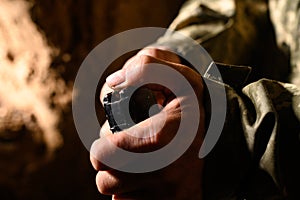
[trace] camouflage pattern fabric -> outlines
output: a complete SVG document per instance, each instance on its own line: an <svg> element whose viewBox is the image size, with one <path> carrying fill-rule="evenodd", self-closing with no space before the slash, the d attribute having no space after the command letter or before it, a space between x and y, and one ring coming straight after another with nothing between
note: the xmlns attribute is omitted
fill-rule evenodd
<svg viewBox="0 0 300 200"><path fill-rule="evenodd" d="M292 69L291 81L299 87L300 85L300 0L269 0L270 11L270 15L276 32L277 43L282 49L286 49L290 52Z"/></svg>
<svg viewBox="0 0 300 200"><path fill-rule="evenodd" d="M300 167L300 90L295 85L267 79L261 79L245 86L241 80L239 87L231 84L236 81L237 75L233 68L228 68L223 75L224 84L215 80L211 80L211 85L225 85L227 96L227 111L226 120L222 134L216 146L210 154L206 157L203 187L204 187L204 199L251 199L255 200L264 199L300 199L299 183L300 177L299 171ZM234 18L236 11L247 3L257 7L257 11L269 12L275 30L277 43L282 48L289 49L293 74L299 73L300 49L299 25L300 19L299 0L253 0L190 0L184 4L178 16L169 27L191 37L201 44L209 40L213 43L214 39L235 24ZM155 45L165 46L177 52L183 56L190 54L194 50L192 46L188 46L182 38L177 38L171 31L158 40ZM296 75L292 75L294 82L296 79Z"/></svg>

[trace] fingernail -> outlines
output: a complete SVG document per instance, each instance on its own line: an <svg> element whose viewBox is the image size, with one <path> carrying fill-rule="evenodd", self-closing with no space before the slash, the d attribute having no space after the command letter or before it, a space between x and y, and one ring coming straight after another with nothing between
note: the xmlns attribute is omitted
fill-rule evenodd
<svg viewBox="0 0 300 200"><path fill-rule="evenodd" d="M120 70L110 75L106 78L106 83L110 86L108 87L114 88L121 84L121 83L125 82L125 76L122 71L123 70Z"/></svg>

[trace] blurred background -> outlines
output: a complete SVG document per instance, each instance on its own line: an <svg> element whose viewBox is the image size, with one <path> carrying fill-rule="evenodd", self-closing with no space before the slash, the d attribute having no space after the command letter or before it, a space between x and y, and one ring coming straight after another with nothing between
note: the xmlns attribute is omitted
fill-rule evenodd
<svg viewBox="0 0 300 200"><path fill-rule="evenodd" d="M89 154L80 141L73 123L71 105L72 86L78 69L83 60L92 49L103 40L119 32L134 28L147 26L166 27L172 22L184 0L113 0L0 0L0 199L110 199L99 194L96 189L95 178L96 173L89 162ZM234 25L216 37L202 44L216 61L232 64L250 65L254 67L252 80L262 77L274 78L282 80L289 74L289 64L288 53L283 51L276 46L275 34L269 18L266 0L254 0L250 1L236 0L239 6L234 17L235 21Z"/></svg>
<svg viewBox="0 0 300 200"><path fill-rule="evenodd" d="M96 189L95 180L96 173L89 162L89 154L80 141L73 123L71 108L71 102L72 86L78 69L85 56L98 44L110 36L125 30L138 27L148 26L167 27L176 15L183 0L142 0L138 1L130 0L126 1L120 0L0 0L0 199L105 199L109 198L99 194Z"/></svg>

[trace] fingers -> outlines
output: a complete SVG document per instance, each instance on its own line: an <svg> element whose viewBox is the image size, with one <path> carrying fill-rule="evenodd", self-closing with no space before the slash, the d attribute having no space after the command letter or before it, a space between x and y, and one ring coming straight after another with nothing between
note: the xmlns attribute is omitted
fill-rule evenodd
<svg viewBox="0 0 300 200"><path fill-rule="evenodd" d="M204 131L204 116L202 102L203 86L201 76L188 67L180 64L180 59L176 54L160 49L145 48L127 62L122 69L116 72L107 78L100 96L102 102L104 95L113 90L110 89L118 90L151 80L158 80L163 79L167 85L171 85L172 88L167 88L160 86L151 86L157 99L159 99L158 103L165 106L161 112L137 124L132 127L114 134L111 133L107 121L102 127L100 133L100 138L94 142L91 148L91 161L94 168L99 171L96 179L98 190L104 194L114 194L114 199L129 199L126 197L142 197L141 192L153 185L157 192L159 185L164 188L162 181L157 181L164 179L162 176L153 177L153 175L129 174L115 170L120 169L129 163L134 163L132 156L125 156L121 153L120 149L131 152L141 153L154 151L161 148L170 142L176 134L181 122L181 118L198 120L194 115L199 109L201 114L201 122L198 121L188 120L185 129L185 133L193 132L189 130L190 124L199 123L200 137ZM186 172L180 174L181 170L192 159L181 161L179 165L172 165L172 169L168 170L170 177L175 177L176 180L172 178L164 178L167 180L175 182L186 177ZM163 65L172 70L177 72L186 79L191 87L187 90L181 82L171 74L161 71L157 71L158 65L152 65L153 63ZM178 93L174 97L173 88L184 91L183 93ZM196 101L192 101L191 95L194 90L197 96ZM194 178L196 173L192 172L190 177ZM197 164L196 168L203 163L194 162ZM199 146L202 140L200 139L196 146ZM197 158L197 154L193 154L192 158ZM187 172L192 171L189 167ZM181 178L176 178L179 174ZM167 99L166 103L163 102ZM197 103L197 97L199 102ZM180 166L178 170L177 166Z"/></svg>
<svg viewBox="0 0 300 200"><path fill-rule="evenodd" d="M138 54L126 62L126 63L122 69L114 73L108 77L107 77L106 81L111 88L116 89L121 89L132 84L133 83L139 81L139 79L143 78L143 75L147 74L147 68L143 68L142 66L152 63L155 63L164 65L168 65L171 63L175 64L179 64L180 63L180 59L175 53L168 51L160 49L152 48L146 48L142 50L138 53Z"/></svg>
<svg viewBox="0 0 300 200"><path fill-rule="evenodd" d="M111 130L110 132L110 127L108 122L107 119L103 125L102 125L99 135L101 137L105 137L112 134Z"/></svg>
<svg viewBox="0 0 300 200"><path fill-rule="evenodd" d="M200 104L202 103L203 89L202 77L192 69L189 67L179 64L180 61L178 56L171 52L159 49L148 48L141 50L141 51L127 62L122 69L112 74L106 79L106 83L103 88L101 93L100 100L103 101L103 96L112 89L119 90L131 86L141 86L148 83L146 81L157 84L147 85L152 91L158 91L156 96L162 101L164 100L158 96L162 93L167 98L175 92L179 92L175 95L186 95L191 92L187 85L192 86L196 94ZM175 71L182 75L184 79L178 79ZM161 106L163 102L158 102ZM188 84L184 82L188 80ZM168 88L169 85L173 88Z"/></svg>
<svg viewBox="0 0 300 200"><path fill-rule="evenodd" d="M97 158L91 153L90 156L90 160L94 169L98 170L103 169L109 169L109 168L99 162ZM103 138L112 134L112 131L111 133L110 129L107 119L104 124L102 126L99 134L100 138Z"/></svg>
<svg viewBox="0 0 300 200"><path fill-rule="evenodd" d="M203 161L198 158L196 154L185 153L182 157L167 167L154 172L140 174L132 173L127 173L114 170L99 171L96 178L96 181L98 189L101 193L109 195L114 195L114 199L190 199L191 195L196 199L200 199L201 191L201 179L202 175Z"/></svg>
<svg viewBox="0 0 300 200"><path fill-rule="evenodd" d="M144 49L138 55L128 61L122 70L115 73L107 79L107 84L104 85L101 94L101 102L104 94L112 90L108 87L116 87L115 83L119 84L118 88L127 87L136 83L148 76L159 76L159 74L153 74L153 67L147 64L151 63L162 63L179 72L185 77L196 92L199 101L197 106L197 102L191 100L188 95L177 96L175 100L173 95L162 112L124 131L118 132L118 134L104 134L110 132L107 124L101 128L101 136L106 135L93 143L91 150L91 161L96 170L106 170L107 166L102 161L106 160L113 156L117 150L117 147L133 152L143 152L152 151L160 148L172 139L176 133L180 122L181 116L188 117L194 120L193 113L197 113L200 108L201 118L203 118L202 105L202 98L203 86L201 76L188 67L180 64L167 61L149 56L152 55L165 59L176 61L176 58L162 50ZM194 92L192 91L186 91L180 81L166 75L158 78L169 80L168 84L187 92ZM120 159L117 164L123 166L127 161ZM136 63L141 63L140 65L136 65ZM121 84L117 83L121 80ZM163 97L158 98L163 100ZM164 92L158 94L163 94Z"/></svg>
<svg viewBox="0 0 300 200"><path fill-rule="evenodd" d="M162 60L174 63L179 63L181 62L179 56L165 48L165 47L148 47L143 49L136 55L146 55L157 58L161 60Z"/></svg>
<svg viewBox="0 0 300 200"><path fill-rule="evenodd" d="M116 134L106 134L103 132L110 132L105 125L101 130L101 135L105 135L105 137L102 137L94 142L91 148L91 160L93 167L97 170L107 170L108 168L106 165L113 162L115 166L121 167L131 162L130 158L124 158L121 152L118 151L119 148L127 151L134 152L148 152L153 151L159 149L166 144L173 138L176 133L178 126L180 122L180 109L174 108L179 106L178 101L177 104L175 99L168 107L158 114L151 117L130 128L120 132ZM170 108L172 104L173 108Z"/></svg>
<svg viewBox="0 0 300 200"><path fill-rule="evenodd" d="M111 171L99 171L97 174L96 179L97 187L100 193L108 195L119 194L119 195L129 193L135 192L135 191L138 187L140 191L142 187L143 188L151 187L154 183L157 178L158 178L153 172L150 176L150 174L132 174L118 171L114 170L109 170Z"/></svg>
<svg viewBox="0 0 300 200"><path fill-rule="evenodd" d="M99 171L97 174L96 179L97 187L100 193L107 195L117 194L124 193L128 192L133 189L134 182L131 182L135 177L134 176L129 178L125 176L125 173L114 171L110 170L112 171ZM126 180L126 183L124 183L124 180ZM131 183L129 184L130 181Z"/></svg>
<svg viewBox="0 0 300 200"><path fill-rule="evenodd" d="M152 81L161 82L176 89L185 90L184 85L180 79L176 78L176 71L180 73L190 84L200 94L203 90L203 86L201 76L190 68L183 65L162 60L146 55L136 55L136 62L131 62L122 69L116 72L111 75L106 79L106 83L113 89L118 90L131 86L139 85L143 85L143 83L151 82Z"/></svg>
<svg viewBox="0 0 300 200"><path fill-rule="evenodd" d="M100 94L100 101L103 106L103 100L106 94L111 93L109 92L113 92L113 90L106 84L108 83L105 83L102 88Z"/></svg>

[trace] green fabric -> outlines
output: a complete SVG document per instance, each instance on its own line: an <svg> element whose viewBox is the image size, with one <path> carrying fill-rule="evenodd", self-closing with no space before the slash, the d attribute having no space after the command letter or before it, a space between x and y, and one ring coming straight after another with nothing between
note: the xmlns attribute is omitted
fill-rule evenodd
<svg viewBox="0 0 300 200"><path fill-rule="evenodd" d="M204 199L300 199L299 183L300 177L300 90L294 85L267 79L261 79L244 86L244 81L238 81L241 76L245 77L245 71L241 70L241 74L233 67L229 67L222 72L224 83L219 83L214 80L209 84L216 85L221 84L226 88L227 98L227 111L226 120L222 134L216 146L210 154L206 157L204 173ZM191 37L201 44L209 40L212 44L217 38L237 23L237 13L241 8L245 8L246 4L256 8L256 12L270 13L276 35L277 43L282 49L285 44L291 54L292 72L296 73L300 58L299 45L299 23L300 19L299 0L270 0L270 2L262 0L190 0L184 5L179 14L170 27L171 28ZM193 46L186 45L185 41L175 37L173 33L168 33L157 41L156 45L166 46L184 56L194 51ZM252 35L237 29L235 31L246 38ZM210 79L213 75L203 78ZM277 76L285 75L279 72ZM292 22L296 23L288 27ZM266 72L263 76L268 77ZM251 32L251 27L247 31Z"/></svg>
<svg viewBox="0 0 300 200"><path fill-rule="evenodd" d="M279 48L280 46L283 50L287 49L290 52L291 56L292 73L291 77L291 81L296 85L300 86L300 0L269 0L270 12L270 16L276 32L276 37Z"/></svg>

